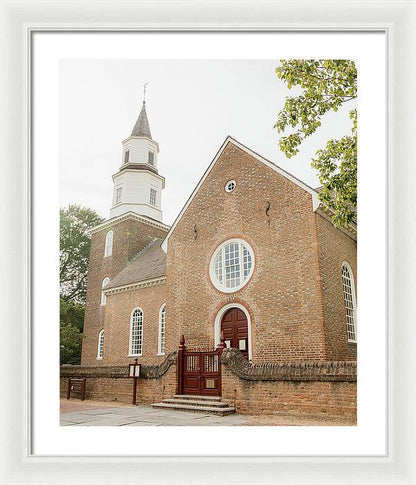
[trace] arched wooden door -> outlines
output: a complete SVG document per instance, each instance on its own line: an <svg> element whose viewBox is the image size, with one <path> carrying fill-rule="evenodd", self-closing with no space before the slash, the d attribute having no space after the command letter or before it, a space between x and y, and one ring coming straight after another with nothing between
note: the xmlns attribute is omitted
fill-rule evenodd
<svg viewBox="0 0 416 485"><path fill-rule="evenodd" d="M248 324L246 315L240 308L230 308L224 315L221 322L221 329L224 333L224 337L227 347L236 348L241 351L246 359L248 359Z"/></svg>

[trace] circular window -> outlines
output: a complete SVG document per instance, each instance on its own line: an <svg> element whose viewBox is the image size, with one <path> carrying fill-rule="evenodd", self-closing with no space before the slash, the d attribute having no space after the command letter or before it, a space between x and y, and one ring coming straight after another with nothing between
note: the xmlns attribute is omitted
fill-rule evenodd
<svg viewBox="0 0 416 485"><path fill-rule="evenodd" d="M248 243L240 239L233 239L225 242L219 246L212 256L210 266L210 278L216 288L223 292L229 293L234 292L242 288L248 281L253 273L254 265L254 253Z"/></svg>
<svg viewBox="0 0 416 485"><path fill-rule="evenodd" d="M225 191L227 192L231 192L235 189L236 185L236 184L235 180L231 180L227 182L225 186Z"/></svg>

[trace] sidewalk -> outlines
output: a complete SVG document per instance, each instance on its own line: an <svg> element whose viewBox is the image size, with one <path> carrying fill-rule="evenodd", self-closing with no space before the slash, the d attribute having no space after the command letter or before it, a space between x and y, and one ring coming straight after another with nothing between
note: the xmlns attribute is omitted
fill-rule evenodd
<svg viewBox="0 0 416 485"><path fill-rule="evenodd" d="M315 416L305 416L282 413L277 413L270 415L252 415L232 414L223 417L211 414L155 409L150 406L135 406L111 402L85 401L61 399L61 426L68 426L355 426L355 421L351 418L327 416L323 415Z"/></svg>

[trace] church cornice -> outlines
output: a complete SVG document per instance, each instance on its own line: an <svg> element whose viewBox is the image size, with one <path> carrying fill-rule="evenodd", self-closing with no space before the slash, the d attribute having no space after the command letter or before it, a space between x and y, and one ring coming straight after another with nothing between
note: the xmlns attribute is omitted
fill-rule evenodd
<svg viewBox="0 0 416 485"><path fill-rule="evenodd" d="M166 283L166 276L162 276L160 277L151 279L133 283L113 288L109 288L108 290L103 290L106 296L124 292L130 291L141 288L149 287Z"/></svg>
<svg viewBox="0 0 416 485"><path fill-rule="evenodd" d="M167 231L169 231L170 226L162 223L150 218L132 212L128 212L125 214L112 218L93 228L86 232L90 235L112 227L117 224L126 220L131 219L141 222L152 227L155 227Z"/></svg>

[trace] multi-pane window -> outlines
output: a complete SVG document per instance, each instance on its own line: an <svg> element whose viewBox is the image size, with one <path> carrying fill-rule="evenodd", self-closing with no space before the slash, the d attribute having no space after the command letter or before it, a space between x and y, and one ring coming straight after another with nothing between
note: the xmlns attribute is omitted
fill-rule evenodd
<svg viewBox="0 0 416 485"><path fill-rule="evenodd" d="M122 188L120 187L116 189L116 196L115 203L117 204L121 202L122 192Z"/></svg>
<svg viewBox="0 0 416 485"><path fill-rule="evenodd" d="M161 308L160 312L159 321L159 337L158 354L165 354L165 333L166 327L165 329L166 315L166 304L164 304Z"/></svg>
<svg viewBox="0 0 416 485"><path fill-rule="evenodd" d="M111 230L106 233L105 247L105 252L104 256L109 256L112 254L113 244L113 237L114 235L112 230Z"/></svg>
<svg viewBox="0 0 416 485"><path fill-rule="evenodd" d="M148 163L152 165L154 165L154 152L150 151L148 153Z"/></svg>
<svg viewBox="0 0 416 485"><path fill-rule="evenodd" d="M353 276L351 269L347 263L342 264L342 278L344 298L345 307L346 315L347 331L347 335L348 341L356 342L356 309L355 290Z"/></svg>
<svg viewBox="0 0 416 485"><path fill-rule="evenodd" d="M99 333L98 338L97 357L97 359L102 359L103 355L104 336L104 330L102 329Z"/></svg>
<svg viewBox="0 0 416 485"><path fill-rule="evenodd" d="M156 205L156 203L157 191L155 189L151 188L150 189L150 198L149 200L150 204L155 205Z"/></svg>
<svg viewBox="0 0 416 485"><path fill-rule="evenodd" d="M225 242L216 251L211 262L210 270L211 278L215 286L222 291L229 292L235 291L242 288L251 276L254 266L253 262L254 258L253 253L250 247L245 241L235 239Z"/></svg>
<svg viewBox="0 0 416 485"><path fill-rule="evenodd" d="M101 293L101 304L102 306L106 305L106 296L103 290ZM102 288L103 288L110 282L110 278L109 277L105 277L107 278L104 278L102 284Z"/></svg>
<svg viewBox="0 0 416 485"><path fill-rule="evenodd" d="M142 355L142 350L143 328L143 313L140 308L136 308L132 313L131 317L130 338L130 342L129 355Z"/></svg>

